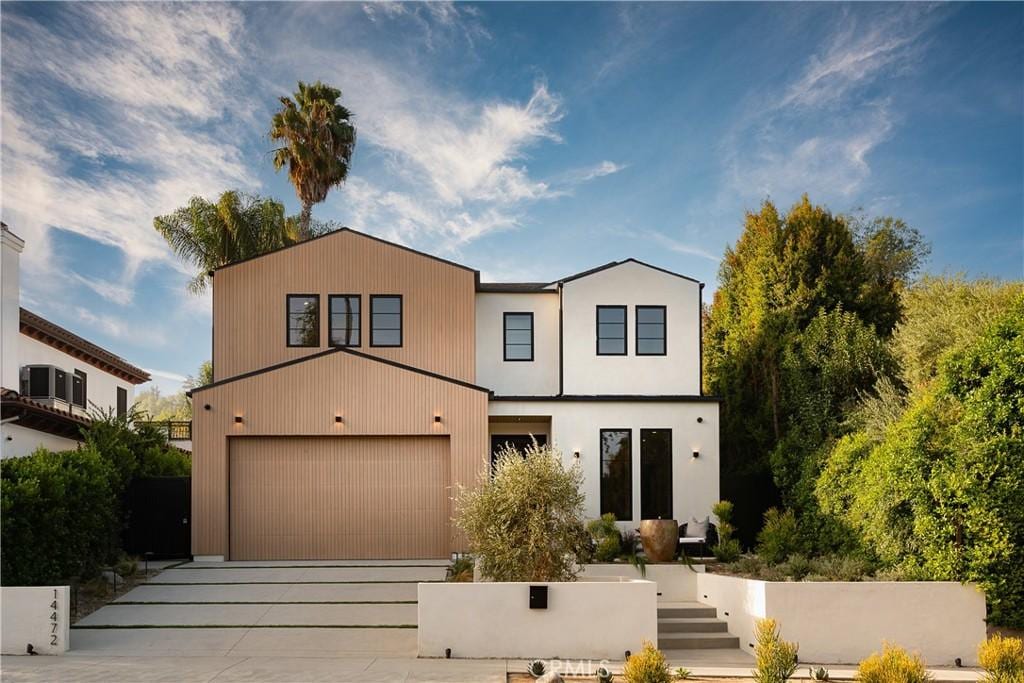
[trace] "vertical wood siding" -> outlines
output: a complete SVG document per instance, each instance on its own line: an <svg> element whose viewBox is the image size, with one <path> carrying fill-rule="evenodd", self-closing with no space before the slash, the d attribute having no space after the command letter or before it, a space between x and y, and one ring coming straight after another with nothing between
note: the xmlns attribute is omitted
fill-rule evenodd
<svg viewBox="0 0 1024 683"><path fill-rule="evenodd" d="M448 437L336 437L235 437L230 439L230 555L232 559L373 559L440 558L448 556L449 503L448 499L449 449Z"/></svg>
<svg viewBox="0 0 1024 683"><path fill-rule="evenodd" d="M346 230L221 270L214 275L214 337L213 360L215 379L220 380L329 349L328 297L332 294L361 294L361 351L469 382L475 381L475 272ZM320 347L296 348L286 346L286 297L288 293L320 295ZM374 294L399 294L403 296L403 347L370 347L370 297Z"/></svg>
<svg viewBox="0 0 1024 683"><path fill-rule="evenodd" d="M194 396L193 489L193 554L229 556L229 439L244 436L448 436L449 446L447 484L472 487L486 470L488 459L487 393L408 370L343 352L336 352L196 392ZM463 537L449 524L449 550L465 550ZM337 414L343 415L344 423L334 422ZM442 416L442 422L434 422L434 415ZM242 416L241 424L234 421L235 415Z"/></svg>

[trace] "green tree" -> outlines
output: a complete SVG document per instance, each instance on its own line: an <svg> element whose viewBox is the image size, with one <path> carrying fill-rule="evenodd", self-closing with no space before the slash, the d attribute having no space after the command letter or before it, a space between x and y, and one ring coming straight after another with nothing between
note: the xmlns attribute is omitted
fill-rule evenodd
<svg viewBox="0 0 1024 683"><path fill-rule="evenodd" d="M154 218L154 226L181 259L192 264L198 270L188 286L193 293L203 293L210 282L210 272L219 267L291 244L296 241L294 228L286 218L283 204L270 199L233 191L222 192L215 203L198 196L192 198L187 205L172 213Z"/></svg>
<svg viewBox="0 0 1024 683"><path fill-rule="evenodd" d="M311 213L313 204L324 201L331 188L340 185L346 180L356 141L356 132L350 111L338 102L342 91L318 81L310 85L300 80L293 99L286 96L280 98L282 108L273 116L270 132L271 140L284 142L282 146L275 149L273 159L276 170L287 166L289 178L294 186L302 207L299 219L299 236L307 240L311 235Z"/></svg>

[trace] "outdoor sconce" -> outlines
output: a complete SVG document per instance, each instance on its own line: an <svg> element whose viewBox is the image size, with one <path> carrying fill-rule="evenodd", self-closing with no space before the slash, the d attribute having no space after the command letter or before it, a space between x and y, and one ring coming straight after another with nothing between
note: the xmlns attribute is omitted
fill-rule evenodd
<svg viewBox="0 0 1024 683"><path fill-rule="evenodd" d="M697 421L698 423L702 423L703 421L703 417L697 417Z"/></svg>
<svg viewBox="0 0 1024 683"><path fill-rule="evenodd" d="M342 415L338 414L340 415L335 415L335 422L340 424L344 422Z"/></svg>
<svg viewBox="0 0 1024 683"><path fill-rule="evenodd" d="M442 419L440 415L435 415L434 417L434 421L435 423L439 423L443 420Z"/></svg>
<svg viewBox="0 0 1024 683"><path fill-rule="evenodd" d="M695 450L695 451L692 452L692 457L695 459L699 458L700 452Z"/></svg>
<svg viewBox="0 0 1024 683"><path fill-rule="evenodd" d="M578 451L574 451L573 456L575 459L579 459L580 457L580 451L576 450Z"/></svg>
<svg viewBox="0 0 1024 683"><path fill-rule="evenodd" d="M208 411L212 409L211 405L207 403L207 404L204 405L204 410L206 410Z"/></svg>
<svg viewBox="0 0 1024 683"><path fill-rule="evenodd" d="M243 422L243 417L240 415L236 415L234 418L234 423L239 424Z"/></svg>

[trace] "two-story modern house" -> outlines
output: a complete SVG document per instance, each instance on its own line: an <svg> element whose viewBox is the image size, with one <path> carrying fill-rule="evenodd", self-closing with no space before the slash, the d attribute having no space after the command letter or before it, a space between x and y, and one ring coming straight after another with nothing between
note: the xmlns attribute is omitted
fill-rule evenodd
<svg viewBox="0 0 1024 683"><path fill-rule="evenodd" d="M568 466L578 462L583 472L588 516L611 512L628 528L645 518L704 518L719 495L718 402L700 393L701 283L630 258L549 283L482 283L476 270L353 231L344 230L216 270L213 279L213 383L193 390L193 553L200 558L263 559L433 558L466 549L452 522L452 493L458 487L472 487L488 473L491 456L504 444L522 446L532 438L558 446Z"/></svg>
<svg viewBox="0 0 1024 683"><path fill-rule="evenodd" d="M0 261L0 373L0 455L5 458L27 455L42 446L55 451L75 449L80 441L81 428L89 423L88 414L94 407L124 415L133 401L134 387L150 379L149 374L111 352L20 306L20 256L26 244L3 224L0 230L2 254Z"/></svg>

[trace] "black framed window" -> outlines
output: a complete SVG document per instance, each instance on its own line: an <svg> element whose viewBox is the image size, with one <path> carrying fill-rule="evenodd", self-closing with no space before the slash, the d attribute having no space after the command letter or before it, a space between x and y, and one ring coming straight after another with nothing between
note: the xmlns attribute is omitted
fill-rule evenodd
<svg viewBox="0 0 1024 683"><path fill-rule="evenodd" d="M672 429L640 429L640 495L641 515L642 519L672 519Z"/></svg>
<svg viewBox="0 0 1024 683"><path fill-rule="evenodd" d="M504 330L503 338L504 348L504 361L534 361L533 344L534 340L533 327L534 318L532 312L505 312L503 324Z"/></svg>
<svg viewBox="0 0 1024 683"><path fill-rule="evenodd" d="M67 399L67 373L63 370L55 368L54 373L54 397L66 401Z"/></svg>
<svg viewBox="0 0 1024 683"><path fill-rule="evenodd" d="M128 403L127 390L121 387L117 387L117 403L116 408L118 417L126 417L128 410Z"/></svg>
<svg viewBox="0 0 1024 683"><path fill-rule="evenodd" d="M287 347L318 347L320 344L319 295L315 294L288 294L287 299Z"/></svg>
<svg viewBox="0 0 1024 683"><path fill-rule="evenodd" d="M72 378L72 403L83 408L87 408L87 376L85 372L76 369Z"/></svg>
<svg viewBox="0 0 1024 683"><path fill-rule="evenodd" d="M547 434L542 434L532 435L528 434L510 435L498 435L496 434L491 436L491 471L493 472L496 466L498 454L506 447L514 448L521 453L524 453L535 441L540 448L547 445Z"/></svg>
<svg viewBox="0 0 1024 683"><path fill-rule="evenodd" d="M597 355L626 355L627 351L626 312L627 306L597 306L596 320L597 334Z"/></svg>
<svg viewBox="0 0 1024 683"><path fill-rule="evenodd" d="M630 429L600 429L601 464L600 481L600 514L613 513L617 520L632 520L632 460L631 439L632 433Z"/></svg>
<svg viewBox="0 0 1024 683"><path fill-rule="evenodd" d="M371 311L371 334L370 345L376 347L400 347L403 343L402 318L403 308L402 297L398 295L372 295L370 299Z"/></svg>
<svg viewBox="0 0 1024 683"><path fill-rule="evenodd" d="M333 346L341 346L358 347L361 343L361 295L330 295L329 300L330 328L329 337L329 343Z"/></svg>
<svg viewBox="0 0 1024 683"><path fill-rule="evenodd" d="M666 306L636 306L636 334L635 351L636 355L666 355Z"/></svg>

